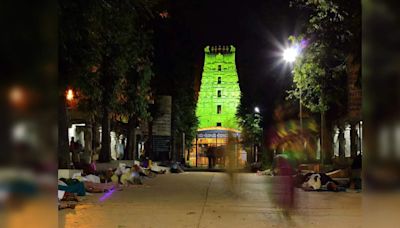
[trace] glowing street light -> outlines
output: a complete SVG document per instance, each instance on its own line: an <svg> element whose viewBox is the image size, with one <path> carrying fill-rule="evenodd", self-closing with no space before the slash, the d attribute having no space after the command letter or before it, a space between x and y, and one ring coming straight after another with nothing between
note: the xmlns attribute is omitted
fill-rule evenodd
<svg viewBox="0 0 400 228"><path fill-rule="evenodd" d="M66 98L68 101L72 101L74 98L74 93L72 89L68 89L66 93Z"/></svg>
<svg viewBox="0 0 400 228"><path fill-rule="evenodd" d="M260 113L260 111L259 107L255 107L254 109L255 113Z"/></svg>
<svg viewBox="0 0 400 228"><path fill-rule="evenodd" d="M293 46L288 48L283 51L283 58L286 62L293 63L296 59L298 56L300 52L299 48L297 46Z"/></svg>

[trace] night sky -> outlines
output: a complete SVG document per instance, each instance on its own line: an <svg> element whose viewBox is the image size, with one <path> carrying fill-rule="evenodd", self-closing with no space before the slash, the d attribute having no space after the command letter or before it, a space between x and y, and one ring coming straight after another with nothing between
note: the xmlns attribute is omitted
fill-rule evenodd
<svg viewBox="0 0 400 228"><path fill-rule="evenodd" d="M290 87L292 80L289 67L280 62L281 58L277 55L280 51L279 46L285 44L289 35L294 35L298 33L303 20L297 9L289 7L289 1L283 0L251 0L247 1L205 0L191 1L185 0L171 2L167 7L170 17L161 24L156 31L157 42L156 47L156 64L159 68L159 74L167 74L172 71L172 67L177 66L177 56L181 56L189 65L193 64L192 75L188 75L188 80L198 79L201 75L204 56L203 50L206 45L224 45L233 44L236 48L236 61L241 89L248 107L259 106L265 118L270 119L274 107L277 103L281 103L286 95L285 91ZM160 83L166 86L166 81ZM163 79L168 80L167 75Z"/></svg>

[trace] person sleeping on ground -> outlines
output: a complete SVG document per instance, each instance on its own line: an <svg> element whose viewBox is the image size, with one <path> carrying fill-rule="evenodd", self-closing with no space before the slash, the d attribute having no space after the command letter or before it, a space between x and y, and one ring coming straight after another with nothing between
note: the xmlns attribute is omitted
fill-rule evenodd
<svg viewBox="0 0 400 228"><path fill-rule="evenodd" d="M308 173L304 175L300 174L297 174L294 178L294 182L296 187L301 188L306 191L315 191L322 190L329 191L338 191L341 189L336 181L335 181L330 177L324 173Z"/></svg>

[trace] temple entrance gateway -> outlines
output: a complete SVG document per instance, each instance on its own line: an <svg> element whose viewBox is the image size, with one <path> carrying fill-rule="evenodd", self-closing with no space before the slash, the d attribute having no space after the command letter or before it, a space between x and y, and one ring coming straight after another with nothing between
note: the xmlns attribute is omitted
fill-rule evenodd
<svg viewBox="0 0 400 228"><path fill-rule="evenodd" d="M232 129L222 128L210 128L206 129L200 129L198 130L196 139L193 143L192 148L190 152L188 162L190 166L195 167L197 162L197 167L210 168L243 168L246 161L242 155L243 151L240 142L240 132L236 130Z"/></svg>

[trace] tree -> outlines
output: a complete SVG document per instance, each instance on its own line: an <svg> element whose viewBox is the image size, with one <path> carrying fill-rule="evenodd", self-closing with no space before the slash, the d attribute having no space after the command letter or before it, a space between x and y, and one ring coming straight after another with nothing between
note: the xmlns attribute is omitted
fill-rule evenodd
<svg viewBox="0 0 400 228"><path fill-rule="evenodd" d="M135 1L135 7L136 11L130 15L131 17L130 26L131 36L127 45L127 58L130 64L127 72L124 76L121 84L117 111L119 115L125 118L127 122L127 146L125 156L126 159L135 159L135 148L136 140L135 135L135 130L140 121L144 121L151 118L149 111L149 104L151 97L151 92L150 85L151 79L154 75L152 68L153 66L152 60L153 54L153 29L150 22L154 19L154 15L153 15L157 1Z"/></svg>
<svg viewBox="0 0 400 228"><path fill-rule="evenodd" d="M120 112L123 116L127 118L127 146L125 155L127 159L134 159L135 155L134 147L135 143L135 130L138 125L140 121L144 121L151 118L149 111L150 91L150 80L153 74L151 68L150 69L151 63L147 62L143 63L145 67L144 68L140 67L136 68L138 70L133 69L128 73L122 90L125 96L122 103L122 109Z"/></svg>
<svg viewBox="0 0 400 228"><path fill-rule="evenodd" d="M126 117L128 124L127 129L128 135L126 159L134 159L135 131L138 121L143 120L149 117L148 110L148 106L150 91L150 80L153 75L151 58L153 53L152 38L152 30L148 22L153 18L153 8L158 1L140 1L124 0L117 3L110 1L110 5L116 9L112 12L116 14L107 19L110 23L105 32L104 40L116 46L120 52L117 55L120 59L113 58L115 65L109 67L114 67L119 69L111 80L106 83L107 87L103 94L105 99L103 102L103 128L107 125L108 117L107 103L111 103L110 107L112 112L116 113L120 116ZM102 146L102 155L106 156L104 160L100 155L100 160L108 161L110 153L109 142L106 141ZM108 102L107 95L111 91L118 91L113 97L109 99L113 102ZM107 134L104 130L103 138ZM120 26L112 26L117 23Z"/></svg>
<svg viewBox="0 0 400 228"><path fill-rule="evenodd" d="M328 131L323 134L326 138L322 137L323 142L323 150L327 152L326 161L330 162L331 151L330 147L331 135L329 132L330 126L325 126L326 114L329 116L329 121L340 116L345 112L346 102L345 96L348 56L359 56L361 25L361 10L360 1L306 0L293 0L290 5L298 7L308 12L308 23L304 26L302 34L296 37L289 38L293 43L297 43L300 47L302 51L300 56L296 61L294 65L294 88L289 91L288 98L302 98L302 104L312 111L321 113L321 128Z"/></svg>
<svg viewBox="0 0 400 228"><path fill-rule="evenodd" d="M59 92L59 100L58 104L59 114L58 118L59 126L58 141L59 145L58 150L60 168L67 168L69 165L68 132L68 126L67 111L65 95L67 88L72 88L82 90L86 93L81 93L81 95L90 94L91 101L87 104L95 104L99 95L98 85L95 82L94 77L90 75L89 66L93 66L96 62L96 55L93 53L95 44L91 42L92 36L91 30L95 29L96 24L92 23L96 17L96 9L93 1L65 1L63 0L58 2L59 26L59 84L58 88ZM97 110L95 105L88 105L88 110ZM81 106L85 107L84 103L82 98Z"/></svg>
<svg viewBox="0 0 400 228"><path fill-rule="evenodd" d="M151 62L145 53L151 41L147 38L143 39L142 36L148 36L148 32L143 26L141 18L151 14L150 6L154 6L154 1L124 0L115 1L105 0L103 1L60 1L60 11L63 21L61 29L61 57L62 67L69 75L75 75L69 78L68 83L75 84L81 95L80 109L91 113L93 119L100 118L102 127L102 145L99 160L105 162L110 161L110 119L112 114L122 114L133 113L136 117L146 113L146 106L141 105L140 100L146 99L148 92L148 78ZM139 95L139 99L132 99ZM132 81L137 83L130 84Z"/></svg>
<svg viewBox="0 0 400 228"><path fill-rule="evenodd" d="M174 114L172 119L173 127L174 138L178 139L181 138L183 133L185 133L185 148L190 149L192 145L192 143L196 136L197 132L198 121L195 114L196 104L193 91L193 87L189 86L187 87L182 87L176 91L175 95L174 93L173 106ZM183 151L178 155L183 155L184 151ZM175 142L179 144L180 141L176 140ZM176 154L177 157L174 159L180 159Z"/></svg>
<svg viewBox="0 0 400 228"><path fill-rule="evenodd" d="M241 101L236 114L238 121L239 125L241 128L241 134L242 142L245 147L250 147L250 151L252 151L252 159L255 159L256 154L254 154L256 149L256 145L262 145L262 134L263 130L261 126L261 121L262 119L260 114L253 111L254 107L250 107L246 106L246 103L244 97L242 93ZM258 147L262 150L264 148Z"/></svg>

